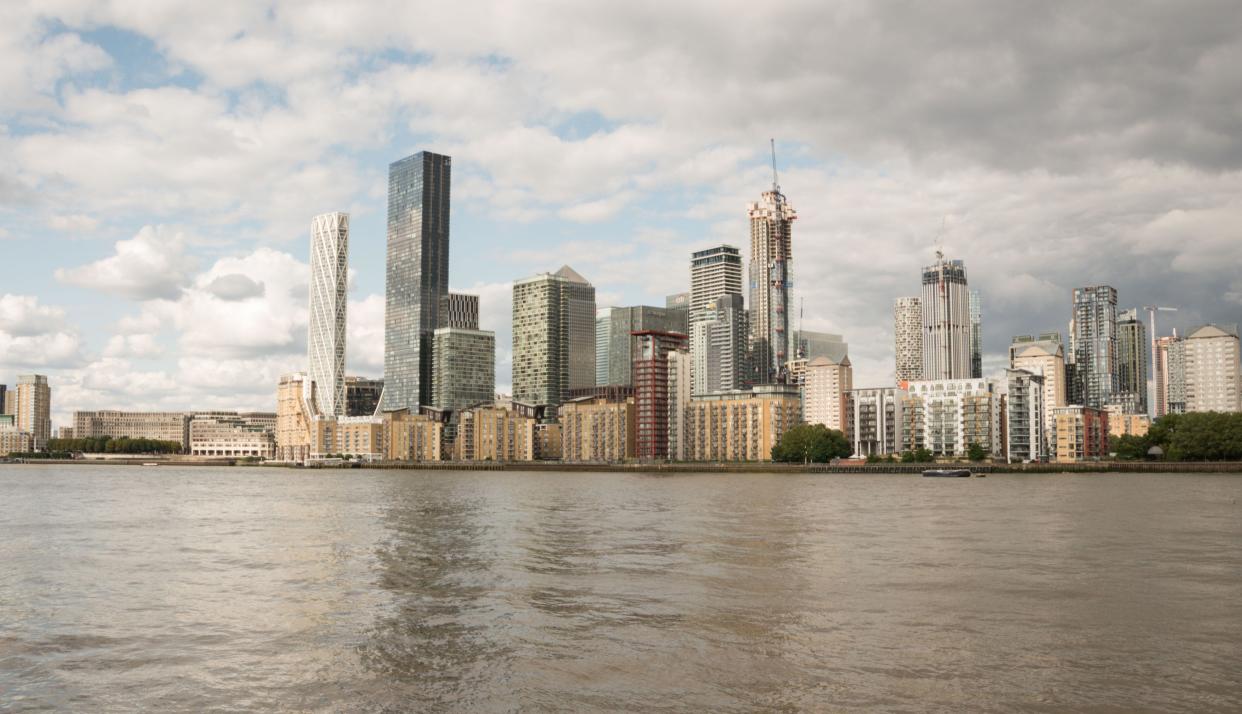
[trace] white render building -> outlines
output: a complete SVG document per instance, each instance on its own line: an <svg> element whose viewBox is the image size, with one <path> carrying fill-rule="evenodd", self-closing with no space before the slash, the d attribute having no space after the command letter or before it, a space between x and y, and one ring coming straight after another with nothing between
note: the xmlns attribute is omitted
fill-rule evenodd
<svg viewBox="0 0 1242 714"><path fill-rule="evenodd" d="M1014 370L1023 370L1042 377L1044 442L1050 452L1056 432L1052 409L1067 405L1067 391L1064 349L1061 334L1055 331L1034 336L1026 335L1014 337L1009 350L1009 367Z"/></svg>
<svg viewBox="0 0 1242 714"><path fill-rule="evenodd" d="M1236 325L1207 324L1188 331L1184 340L1185 403L1187 412L1237 412L1242 410L1240 399L1240 372L1239 333Z"/></svg>
<svg viewBox="0 0 1242 714"><path fill-rule="evenodd" d="M970 444L978 444L994 457L1004 456L1005 444L1001 438L1002 426L1002 397L996 384L986 379L911 381L906 388L909 395L906 401L905 416L909 427L906 432L907 449L925 448L938 456L966 457Z"/></svg>
<svg viewBox="0 0 1242 714"><path fill-rule="evenodd" d="M922 379L923 361L923 336L921 299L917 297L902 297L896 299L894 303L895 367L895 378L898 383Z"/></svg>
<svg viewBox="0 0 1242 714"><path fill-rule="evenodd" d="M938 251L936 263L923 268L922 277L923 291L921 300L923 341L923 380L968 379L971 375L971 325L970 300L966 269L962 260L946 260L942 252Z"/></svg>
<svg viewBox="0 0 1242 714"><path fill-rule="evenodd" d="M1046 460L1048 451L1045 427L1046 422L1044 404L1044 377L1023 369L1008 369L1006 373L1007 392L1005 404L1007 425L1005 457L1008 463Z"/></svg>
<svg viewBox="0 0 1242 714"><path fill-rule="evenodd" d="M845 433L852 445L854 457L895 454L900 452L906 427L903 407L908 393L903 389L891 387L852 389L846 392Z"/></svg>
<svg viewBox="0 0 1242 714"><path fill-rule="evenodd" d="M318 215L313 219L311 241L308 347L309 365L309 377L317 386L318 405L322 414L344 416L346 412L345 377L347 284L349 215L340 211Z"/></svg>

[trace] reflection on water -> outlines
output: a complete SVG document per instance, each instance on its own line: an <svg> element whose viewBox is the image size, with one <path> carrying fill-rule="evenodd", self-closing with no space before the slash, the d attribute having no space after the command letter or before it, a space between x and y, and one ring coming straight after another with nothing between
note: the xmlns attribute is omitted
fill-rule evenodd
<svg viewBox="0 0 1242 714"><path fill-rule="evenodd" d="M1242 478L1216 475L1016 476L963 481L882 476L693 475L363 472L0 466L0 710L638 711L881 710L895 711L1242 710L1242 659Z"/></svg>

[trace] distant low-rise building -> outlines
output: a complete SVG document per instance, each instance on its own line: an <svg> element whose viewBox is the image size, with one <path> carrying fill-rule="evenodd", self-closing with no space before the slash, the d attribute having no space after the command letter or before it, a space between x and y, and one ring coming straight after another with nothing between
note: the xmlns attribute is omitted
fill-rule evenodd
<svg viewBox="0 0 1242 714"><path fill-rule="evenodd" d="M1112 438L1125 435L1134 436L1143 436L1147 434L1150 428L1151 418L1146 414L1127 413L1120 405L1110 405L1104 410L1108 413L1109 433Z"/></svg>
<svg viewBox="0 0 1242 714"><path fill-rule="evenodd" d="M159 440L178 443L182 451L186 451L189 443L189 432L190 414L185 412L148 412L100 410L96 411L76 411L73 415L73 438L100 438L104 437Z"/></svg>
<svg viewBox="0 0 1242 714"><path fill-rule="evenodd" d="M0 457L7 456L13 453L25 453L32 451L32 439L29 433L19 430L11 419L6 422L0 422Z"/></svg>
<svg viewBox="0 0 1242 714"><path fill-rule="evenodd" d="M585 398L564 403L559 410L559 419L562 430L562 460L568 462L616 463L634 458L636 453L636 417L635 400L631 398L620 402L594 398Z"/></svg>
<svg viewBox="0 0 1242 714"><path fill-rule="evenodd" d="M798 388L790 385L774 384L757 386L750 390L737 390L699 395L692 398L687 411L686 426L688 434L688 459L698 461L770 461L772 449L788 429L800 423L801 402Z"/></svg>
<svg viewBox="0 0 1242 714"><path fill-rule="evenodd" d="M1056 425L1056 462L1069 463L1100 460L1107 457L1110 452L1108 413L1102 409L1077 405L1054 408L1054 421Z"/></svg>

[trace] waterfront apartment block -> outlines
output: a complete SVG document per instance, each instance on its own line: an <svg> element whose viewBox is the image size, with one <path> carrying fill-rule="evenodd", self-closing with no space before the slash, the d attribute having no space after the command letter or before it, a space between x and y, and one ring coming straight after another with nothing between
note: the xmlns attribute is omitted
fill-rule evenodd
<svg viewBox="0 0 1242 714"><path fill-rule="evenodd" d="M100 411L74 411L72 433L75 438L99 438L104 437L160 440L178 443L183 452L188 452L190 415L186 412L142 412L99 410Z"/></svg>
<svg viewBox="0 0 1242 714"><path fill-rule="evenodd" d="M559 411L559 419L562 430L562 460L568 462L617 463L636 457L636 416L635 399L631 398L621 401L587 397L570 401L562 405Z"/></svg>
<svg viewBox="0 0 1242 714"><path fill-rule="evenodd" d="M389 460L421 462L442 460L446 455L443 448L445 425L442 421L423 414L411 414L407 411L402 410L394 412L385 412L382 422L383 426L382 443L384 458Z"/></svg>
<svg viewBox="0 0 1242 714"><path fill-rule="evenodd" d="M1240 371L1239 335L1237 325L1207 324L1188 331L1184 341L1185 409L1189 412L1242 412L1242 375Z"/></svg>
<svg viewBox="0 0 1242 714"><path fill-rule="evenodd" d="M454 451L456 460L501 462L516 461L530 461L535 459L535 434L537 419L514 410L498 406L481 406L460 412Z"/></svg>
<svg viewBox="0 0 1242 714"><path fill-rule="evenodd" d="M730 462L770 461L772 449L787 430L800 423L801 402L798 389L790 385L759 385L750 390L738 390L693 396L687 409L686 428L689 447L687 456L689 460Z"/></svg>
<svg viewBox="0 0 1242 714"><path fill-rule="evenodd" d="M50 408L51 404L51 390L46 376L36 374L20 375L16 383L14 412L16 428L31 435L31 450L44 451L51 436Z"/></svg>
<svg viewBox="0 0 1242 714"><path fill-rule="evenodd" d="M253 457L271 459L276 454L275 434L279 415L271 413L197 412L192 414L189 430L189 453L194 456L215 457Z"/></svg>
<svg viewBox="0 0 1242 714"><path fill-rule="evenodd" d="M277 413L273 459L302 464L312 457L312 425L316 417L314 383L306 374L301 372L283 375L280 379L277 388Z"/></svg>
<svg viewBox="0 0 1242 714"><path fill-rule="evenodd" d="M901 452L906 428L903 409L907 393L904 389L891 387L850 389L845 394L845 433L853 448L853 454L857 457L892 455Z"/></svg>
<svg viewBox="0 0 1242 714"><path fill-rule="evenodd" d="M1069 463L1100 460L1108 457L1110 451L1109 434L1110 430L1108 413L1102 409L1078 405L1053 408L1056 430L1056 461L1060 463Z"/></svg>
<svg viewBox="0 0 1242 714"><path fill-rule="evenodd" d="M1109 433L1110 437L1114 437L1126 435L1135 436L1143 436L1147 434L1151 425L1151 418L1146 414L1126 413L1120 405L1109 405L1104 409L1108 414Z"/></svg>
<svg viewBox="0 0 1242 714"><path fill-rule="evenodd" d="M966 456L970 445L977 444L994 457L1003 457L1005 448L1003 433L1003 398L993 381L983 379L959 379L955 380L933 380L908 382L904 409L904 415L907 427L904 432L903 450L926 449L936 456L961 458Z"/></svg>
<svg viewBox="0 0 1242 714"><path fill-rule="evenodd" d="M25 453L32 451L32 438L30 434L17 428L12 419L0 421L0 458L13 453Z"/></svg>
<svg viewBox="0 0 1242 714"><path fill-rule="evenodd" d="M1006 374L1007 393L1004 406L1006 418L1004 431L1006 440L1005 456L1008 463L1036 462L1045 460L1048 455L1045 427L1044 406L1044 376L1020 369L1007 369Z"/></svg>
<svg viewBox="0 0 1242 714"><path fill-rule="evenodd" d="M514 398L524 403L544 405L559 405L570 389L595 387L595 288L567 265L554 273L546 273L516 281L513 286L512 327L512 374Z"/></svg>

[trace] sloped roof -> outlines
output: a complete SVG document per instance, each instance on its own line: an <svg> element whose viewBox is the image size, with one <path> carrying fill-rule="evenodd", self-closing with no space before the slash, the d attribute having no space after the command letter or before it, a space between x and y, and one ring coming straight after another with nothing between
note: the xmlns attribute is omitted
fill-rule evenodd
<svg viewBox="0 0 1242 714"><path fill-rule="evenodd" d="M587 280L568 265L564 265L554 273L555 276L563 278L573 282L584 284L590 284Z"/></svg>

